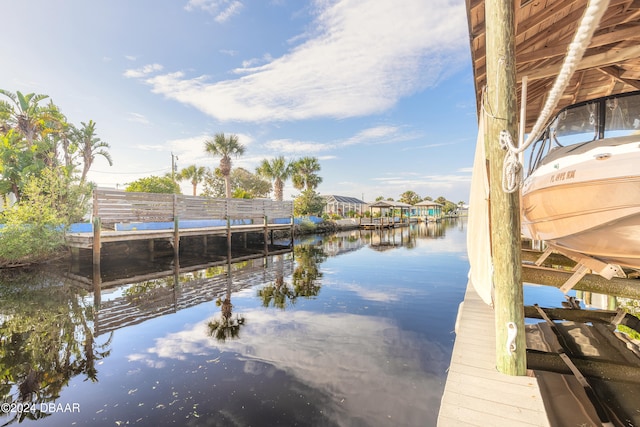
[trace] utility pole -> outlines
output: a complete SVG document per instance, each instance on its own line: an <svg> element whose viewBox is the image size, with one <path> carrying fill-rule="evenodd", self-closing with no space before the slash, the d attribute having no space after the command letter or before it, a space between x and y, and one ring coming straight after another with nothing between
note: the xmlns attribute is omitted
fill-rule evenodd
<svg viewBox="0 0 640 427"><path fill-rule="evenodd" d="M175 174L177 170L177 165L175 161L178 160L178 156L174 155L171 151L171 159L172 163L171 168L171 176L172 180L174 183L174 185L176 181L175 178Z"/></svg>
<svg viewBox="0 0 640 427"><path fill-rule="evenodd" d="M499 372L510 375L526 375L526 346L524 324L524 313L521 256L520 249L521 243L519 193L506 193L502 187L502 175L503 163L506 152L500 147L500 132L507 131L513 140L517 140L516 97L515 20L514 2L502 0L485 0L487 88L483 102L483 109L486 116L485 145L489 163L491 252L493 267L493 281L495 292L494 302L496 339L496 366Z"/></svg>

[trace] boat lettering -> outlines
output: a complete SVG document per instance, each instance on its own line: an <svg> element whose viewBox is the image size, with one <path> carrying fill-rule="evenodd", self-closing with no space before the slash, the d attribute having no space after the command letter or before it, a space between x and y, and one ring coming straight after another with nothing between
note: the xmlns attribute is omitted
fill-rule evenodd
<svg viewBox="0 0 640 427"><path fill-rule="evenodd" d="M561 172L559 173L551 176L551 182L556 182L575 178L575 170L569 170L571 171Z"/></svg>

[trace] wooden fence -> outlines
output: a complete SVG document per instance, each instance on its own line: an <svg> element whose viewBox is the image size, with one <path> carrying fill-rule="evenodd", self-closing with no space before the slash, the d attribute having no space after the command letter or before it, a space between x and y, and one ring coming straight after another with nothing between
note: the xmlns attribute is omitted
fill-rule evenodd
<svg viewBox="0 0 640 427"><path fill-rule="evenodd" d="M239 219L263 222L271 222L276 219L293 218L293 201L275 201L264 199L216 199L205 197L168 194L125 192L125 191L96 188L93 194L93 218L100 218L102 225L133 222L168 222L178 220L217 220Z"/></svg>

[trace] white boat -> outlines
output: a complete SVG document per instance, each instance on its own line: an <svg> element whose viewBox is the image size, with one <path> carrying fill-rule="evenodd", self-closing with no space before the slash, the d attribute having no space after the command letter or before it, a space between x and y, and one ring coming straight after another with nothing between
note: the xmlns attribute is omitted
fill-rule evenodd
<svg viewBox="0 0 640 427"><path fill-rule="evenodd" d="M523 234L532 239L546 241L551 248L581 260L595 260L611 266L617 265L640 270L640 91L592 100L565 108L552 121L531 151L528 176L524 179L521 196ZM592 268L588 262L582 263Z"/></svg>

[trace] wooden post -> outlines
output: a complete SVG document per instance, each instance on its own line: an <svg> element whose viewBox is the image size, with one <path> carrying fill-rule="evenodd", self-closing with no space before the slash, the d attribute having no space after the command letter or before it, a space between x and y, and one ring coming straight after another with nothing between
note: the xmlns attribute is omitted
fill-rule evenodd
<svg viewBox="0 0 640 427"><path fill-rule="evenodd" d="M174 234L173 238L174 242L174 257L177 258L179 257L179 245L180 241L179 228L179 219L176 215L176 217L174 217Z"/></svg>
<svg viewBox="0 0 640 427"><path fill-rule="evenodd" d="M179 217L177 214L177 196L175 193L173 196L173 206L174 228L174 238L173 236L174 242L174 256L176 259L179 258L179 239L180 241L179 232Z"/></svg>
<svg viewBox="0 0 640 427"><path fill-rule="evenodd" d="M232 236L231 234L231 219L227 214L227 244L228 256L230 259L231 255Z"/></svg>
<svg viewBox="0 0 640 427"><path fill-rule="evenodd" d="M592 274L587 274L572 288L577 291L577 298L584 299L584 294L579 294L578 292L607 294L625 298L640 299L640 287L637 286L637 280L613 277L612 279L608 280L598 275ZM524 265L522 269L522 281L529 283L541 284L547 286L562 287L566 281L570 278L573 272L550 268L543 268Z"/></svg>
<svg viewBox="0 0 640 427"><path fill-rule="evenodd" d="M94 308L99 309L101 305L101 284L102 284L100 263L97 264L93 264L92 278L94 297Z"/></svg>
<svg viewBox="0 0 640 427"><path fill-rule="evenodd" d="M499 138L501 131L508 131L513 139L517 141L516 99L515 38L514 1L485 0L487 85L483 107L486 120L485 142L489 161L490 189L490 210L491 248L493 267L494 300L496 339L496 366L498 371L510 375L526 375L526 349L524 323L523 291L521 275L520 238L520 214L518 193L505 193L502 188L502 173L505 151L500 147ZM515 334L514 340L509 339Z"/></svg>
<svg viewBox="0 0 640 427"><path fill-rule="evenodd" d="M93 219L93 246L92 250L93 254L93 265L99 265L101 257L101 234L100 236L101 228L101 222L100 217L95 216Z"/></svg>
<svg viewBox="0 0 640 427"><path fill-rule="evenodd" d="M291 218L290 223L290 242L289 247L292 248L294 247L294 238L295 222L293 214L290 218Z"/></svg>
<svg viewBox="0 0 640 427"><path fill-rule="evenodd" d="M93 196L92 217L93 228L92 257L93 265L99 265L101 256L101 245L100 236L101 222L99 216L99 203L97 193L95 188L92 195Z"/></svg>
<svg viewBox="0 0 640 427"><path fill-rule="evenodd" d="M265 214L263 219L264 223L264 233L263 231L264 237L264 251L265 255L268 255L268 245L269 243L268 239L269 235L268 230L268 216Z"/></svg>
<svg viewBox="0 0 640 427"><path fill-rule="evenodd" d="M179 256L174 256L174 274L173 278L174 278L173 288L174 308L174 312L178 312L178 303L180 295L180 279L179 275L180 271L180 265Z"/></svg>
<svg viewBox="0 0 640 427"><path fill-rule="evenodd" d="M72 247L70 248L71 254L71 261L72 259L71 272L75 273L79 272L80 268L80 248L76 247Z"/></svg>

